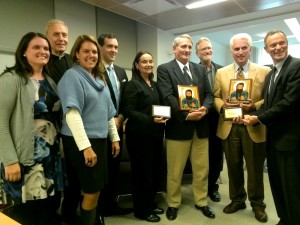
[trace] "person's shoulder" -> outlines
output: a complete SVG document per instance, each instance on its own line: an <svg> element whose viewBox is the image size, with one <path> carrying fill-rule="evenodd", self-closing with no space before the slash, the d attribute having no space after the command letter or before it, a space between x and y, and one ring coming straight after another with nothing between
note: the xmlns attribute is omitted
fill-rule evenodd
<svg viewBox="0 0 300 225"><path fill-rule="evenodd" d="M214 66L216 70L217 70L224 67L224 66L216 63L212 61L212 63Z"/></svg>
<svg viewBox="0 0 300 225"><path fill-rule="evenodd" d="M160 64L158 67L159 68L169 67L175 64L176 62L176 60L174 59L170 61L165 63Z"/></svg>
<svg viewBox="0 0 300 225"><path fill-rule="evenodd" d="M14 72L16 71L7 71L3 73L0 75L0 79L3 83L6 80L13 82L19 82L25 79L16 73Z"/></svg>
<svg viewBox="0 0 300 225"><path fill-rule="evenodd" d="M218 74L220 72L224 72L230 70L234 70L234 64L232 64L234 63L230 64L226 66L222 67L217 70Z"/></svg>

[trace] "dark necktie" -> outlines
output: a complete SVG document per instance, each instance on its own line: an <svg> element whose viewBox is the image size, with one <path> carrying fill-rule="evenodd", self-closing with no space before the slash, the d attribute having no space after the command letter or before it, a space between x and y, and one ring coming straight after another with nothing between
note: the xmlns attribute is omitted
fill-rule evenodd
<svg viewBox="0 0 300 225"><path fill-rule="evenodd" d="M277 72L277 69L275 65L272 70L271 77L269 85L269 96L273 95L273 94L275 87L275 76Z"/></svg>
<svg viewBox="0 0 300 225"><path fill-rule="evenodd" d="M245 79L245 77L243 71L243 67L239 67L237 71L237 79Z"/></svg>
<svg viewBox="0 0 300 225"><path fill-rule="evenodd" d="M114 74L114 70L112 66L111 65L107 67L108 72L108 76L110 80L111 84L113 88L113 90L117 104L117 108L119 104L119 92L116 79L115 78Z"/></svg>
<svg viewBox="0 0 300 225"><path fill-rule="evenodd" d="M184 66L183 68L183 72L185 79L189 82L187 83L192 84L192 78L190 76L187 71L188 71L188 70L187 66Z"/></svg>

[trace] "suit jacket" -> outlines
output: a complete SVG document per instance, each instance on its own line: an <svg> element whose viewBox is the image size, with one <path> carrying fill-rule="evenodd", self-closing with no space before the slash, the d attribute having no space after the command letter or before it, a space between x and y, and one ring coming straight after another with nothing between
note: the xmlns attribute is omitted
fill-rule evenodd
<svg viewBox="0 0 300 225"><path fill-rule="evenodd" d="M272 96L268 96L268 91L265 91L265 102L261 108L257 113L260 121L268 127L268 141L277 151L300 151L300 140L299 136L300 126L299 108L300 102L300 93L299 89L300 85L300 59L288 56L281 69L275 82L275 90ZM268 90L271 77L271 73L266 79L265 86L265 90Z"/></svg>
<svg viewBox="0 0 300 225"><path fill-rule="evenodd" d="M221 112L222 106L230 94L229 91L230 79L235 79L235 73L234 64L231 64L218 70L216 76L214 90L214 105L216 109L220 114L218 126L217 131L217 136L223 140L227 138L231 130L232 126L232 121L225 121L223 115ZM260 66L251 62L250 61L248 71L248 78L252 80L251 98L255 105L256 109L259 109L263 102L263 90L265 78L271 70L269 67L264 66ZM261 125L255 126L247 126L248 133L253 141L257 143L264 142L266 139L266 131L264 126L260 124Z"/></svg>
<svg viewBox="0 0 300 225"><path fill-rule="evenodd" d="M124 88L126 85L128 81L128 78L124 69L114 64L113 66L120 85L119 91L120 95L120 99L122 99L122 95ZM117 104L116 98L114 93L112 85L108 76L107 71L106 74L106 78L105 76L107 83L111 96L112 100L116 110L119 110L117 112L116 116L117 116L122 113L121 111L121 107L118 109ZM121 106L121 103L120 104Z"/></svg>
<svg viewBox="0 0 300 225"><path fill-rule="evenodd" d="M65 72L66 71L71 68L73 64L69 54L65 53L63 57L61 57L61 58L53 54L52 55L52 59L49 63L50 75L56 84L58 84L59 81Z"/></svg>
<svg viewBox="0 0 300 225"><path fill-rule="evenodd" d="M206 116L202 119L198 121L187 121L186 119L188 112L179 110L179 102L178 85L189 85L184 76L176 60L175 59L167 63L160 65L157 69L158 87L161 93L163 100L164 104L171 107L171 119L167 121L165 134L166 138L176 140L188 140L192 139L195 129L199 138L207 138L209 134L208 118ZM198 86L198 89L200 101L200 105L206 107L210 111L213 106L213 97L208 78L207 77L205 68L201 65L191 62L189 62L190 71L192 75L193 81L193 85Z"/></svg>
<svg viewBox="0 0 300 225"><path fill-rule="evenodd" d="M163 138L164 134L164 124L154 123L152 115L152 105L161 105L161 101L158 90L156 81L151 81L151 89L146 82L141 78L136 78L129 81L124 90L122 105L122 110L124 117L129 119L126 123L126 132L131 132L143 134L150 136L160 137Z"/></svg>

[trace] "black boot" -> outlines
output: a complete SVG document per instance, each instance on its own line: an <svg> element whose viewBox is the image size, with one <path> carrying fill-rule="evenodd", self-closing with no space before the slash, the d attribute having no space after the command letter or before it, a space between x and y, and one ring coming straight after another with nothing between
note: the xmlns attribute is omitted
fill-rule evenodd
<svg viewBox="0 0 300 225"><path fill-rule="evenodd" d="M104 217L99 213L97 213L96 218L96 220L95 225L105 225Z"/></svg>
<svg viewBox="0 0 300 225"><path fill-rule="evenodd" d="M81 225L95 225L96 215L96 208L95 208L91 210L87 210L81 209Z"/></svg>

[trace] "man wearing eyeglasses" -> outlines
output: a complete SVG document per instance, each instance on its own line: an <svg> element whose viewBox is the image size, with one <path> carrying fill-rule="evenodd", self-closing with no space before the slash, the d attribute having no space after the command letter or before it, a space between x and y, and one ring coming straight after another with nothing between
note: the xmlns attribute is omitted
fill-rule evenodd
<svg viewBox="0 0 300 225"><path fill-rule="evenodd" d="M240 115L232 120L224 120L223 113L229 107L241 107L244 113L249 113L258 110L263 103L262 94L265 77L269 74L270 68L252 63L249 59L252 48L252 39L247 33L240 33L233 36L230 41L231 54L235 62L218 70L216 74L214 89L214 103L216 110L220 113L219 122L217 130L217 136L222 139L222 146L225 153L228 171L229 183L229 196L232 202L224 208L223 212L227 214L231 214L246 208L246 204L247 194L256 219L260 222L267 222L268 217L265 211L266 205L264 202L263 168L266 155L265 143L266 139L266 131L264 125L250 126L245 126ZM251 100L247 103L233 103L228 100L229 94L229 84L231 79L240 79L241 74L244 79L252 79L252 87L248 87L251 92ZM247 193L245 187L245 180L243 168L245 164L247 171Z"/></svg>
<svg viewBox="0 0 300 225"><path fill-rule="evenodd" d="M219 117L218 113L213 107L208 115L209 125L209 163L208 186L208 195L212 201L216 202L220 202L221 198L219 191L219 186L217 183L217 181L223 168L223 153L221 143L221 139L216 136L216 132L218 124ZM196 54L200 60L200 64L202 64L206 69L209 82L213 91L214 85L215 77L217 70L224 66L217 64L212 61L213 55L213 50L211 42L208 38L202 36L196 44Z"/></svg>

